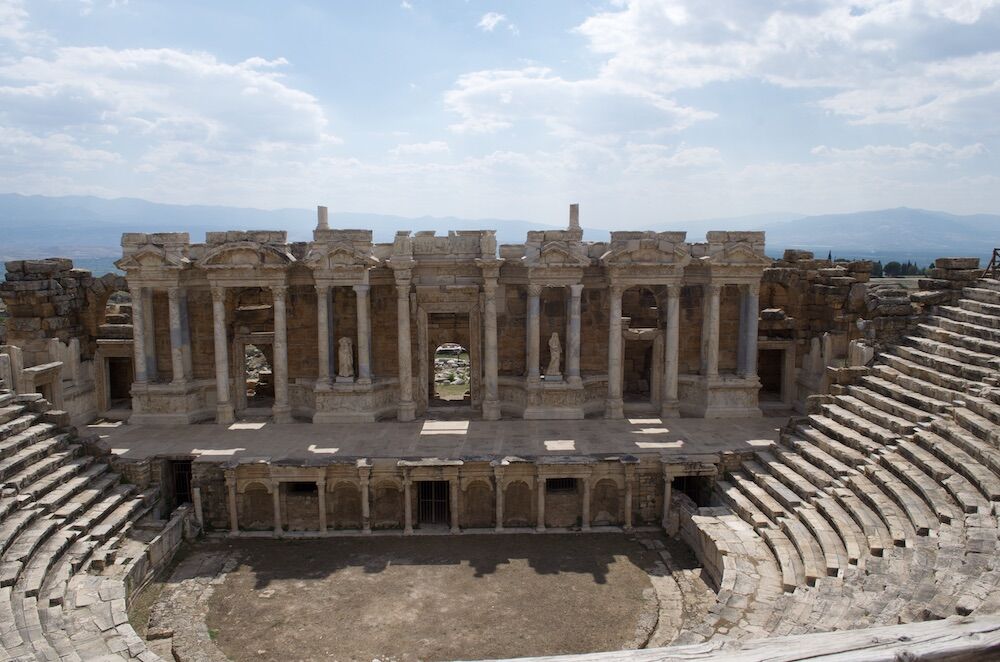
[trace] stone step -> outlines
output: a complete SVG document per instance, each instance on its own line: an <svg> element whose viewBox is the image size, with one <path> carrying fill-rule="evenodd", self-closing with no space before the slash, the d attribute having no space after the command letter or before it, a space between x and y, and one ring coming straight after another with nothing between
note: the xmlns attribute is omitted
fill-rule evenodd
<svg viewBox="0 0 1000 662"><path fill-rule="evenodd" d="M993 342L1000 342L1000 330L967 322L957 320L946 316L938 315L934 315L929 318L930 322L946 330L965 335L979 338Z"/></svg>
<svg viewBox="0 0 1000 662"><path fill-rule="evenodd" d="M110 537L134 520L140 512L147 510L142 496L128 499L112 512L99 524L89 531L89 536L102 542L107 541ZM125 487L135 487L130 485Z"/></svg>
<svg viewBox="0 0 1000 662"><path fill-rule="evenodd" d="M67 450L55 453L23 469L5 480L1 486L21 491L67 463L78 455L80 447L76 445L69 445Z"/></svg>
<svg viewBox="0 0 1000 662"><path fill-rule="evenodd" d="M971 298L964 298L959 301L959 307L965 310L982 315L996 317L1000 317L1000 303L979 300Z"/></svg>
<svg viewBox="0 0 1000 662"><path fill-rule="evenodd" d="M781 451L781 449L772 449L772 451L758 451L754 454L759 461L776 479L789 488L800 497L807 500L816 496L819 492L817 486L808 480L790 466L784 463L779 458L782 452L797 457L787 451Z"/></svg>
<svg viewBox="0 0 1000 662"><path fill-rule="evenodd" d="M7 425L17 424L18 431L7 436L0 445L0 459L8 459L24 448L52 433L56 427L50 424L35 424L33 417L22 417Z"/></svg>
<svg viewBox="0 0 1000 662"><path fill-rule="evenodd" d="M908 422L870 407L851 396L837 396L834 404L823 405L824 416L838 425L830 426L822 416L816 417L823 422L819 427L827 434L833 436L853 448L864 453L874 452L884 445L893 443L900 437L898 433L889 428L889 424L912 430L912 425Z"/></svg>
<svg viewBox="0 0 1000 662"><path fill-rule="evenodd" d="M995 371L1000 363L1000 356L978 351L967 349L958 345L918 336L909 336L907 342L917 349L931 355L942 357L965 364Z"/></svg>
<svg viewBox="0 0 1000 662"><path fill-rule="evenodd" d="M950 399L946 401L938 399L907 387L895 381L906 376L891 368L877 365L872 368L873 374L862 377L862 383L873 391L904 404L931 414L938 414L950 411L951 406ZM923 383L918 380L912 380L917 387L923 387Z"/></svg>
<svg viewBox="0 0 1000 662"><path fill-rule="evenodd" d="M12 585L16 582L22 568L34 553L60 525L57 521L47 518L36 518L31 524L22 531L5 552L2 559L4 570L0 575L0 585Z"/></svg>
<svg viewBox="0 0 1000 662"><path fill-rule="evenodd" d="M68 480L51 491L43 497L37 500L37 504L48 512L56 511L78 492L89 486L92 481L103 474L107 469L107 465L99 462L88 467L78 475Z"/></svg>
<svg viewBox="0 0 1000 662"><path fill-rule="evenodd" d="M1000 305L1000 292L988 288L976 287L967 287L962 290L962 298L989 304Z"/></svg>
<svg viewBox="0 0 1000 662"><path fill-rule="evenodd" d="M931 420L932 415L926 412L889 397L864 386L849 385L846 390L850 396L871 408L890 415L902 421L883 426L901 434L910 434L915 424ZM903 425L908 426L904 430Z"/></svg>
<svg viewBox="0 0 1000 662"><path fill-rule="evenodd" d="M68 520L74 519L93 505L110 489L118 483L119 478L118 474L105 474L89 482L84 489L75 494L54 512L53 516L59 519ZM108 466L102 463L94 467L102 467L106 471Z"/></svg>
<svg viewBox="0 0 1000 662"><path fill-rule="evenodd" d="M895 546L904 546L915 537L909 533L913 530L907 519L891 499L865 476L856 474L847 478L847 483L855 494L877 515L885 525Z"/></svg>
<svg viewBox="0 0 1000 662"><path fill-rule="evenodd" d="M988 418L977 413L966 407L958 407L953 410L954 420L964 428L972 432L981 439L990 443L995 447L1000 446L1000 426L995 423Z"/></svg>
<svg viewBox="0 0 1000 662"><path fill-rule="evenodd" d="M770 528L763 528L758 531L778 562L781 573L783 590L790 593L800 586L805 586L807 582L802 561L797 550L784 532L778 529Z"/></svg>
<svg viewBox="0 0 1000 662"><path fill-rule="evenodd" d="M0 457L4 457L9 453L6 441L9 438L20 433L34 425L38 418L38 414L32 413L26 413L17 417L12 420L0 425Z"/></svg>
<svg viewBox="0 0 1000 662"><path fill-rule="evenodd" d="M819 578L829 576L827 570L825 559L822 548L809 531L799 520L789 517L783 517L778 522L778 526L787 536L797 550L803 565L803 571L808 585L813 586Z"/></svg>
<svg viewBox="0 0 1000 662"><path fill-rule="evenodd" d="M135 490L135 486L127 485L116 485L104 496L68 525L73 529L86 532L93 538L101 542L93 533L97 523L101 521L131 497Z"/></svg>
<svg viewBox="0 0 1000 662"><path fill-rule="evenodd" d="M965 404L968 409L982 417L983 417L996 424L1000 424L1000 405L989 398L967 395L965 398Z"/></svg>
<svg viewBox="0 0 1000 662"><path fill-rule="evenodd" d="M955 347L960 347L978 353L996 356L1000 356L1000 342L994 342L977 337L951 331L939 326L921 323L917 325L917 331L924 337Z"/></svg>
<svg viewBox="0 0 1000 662"><path fill-rule="evenodd" d="M841 568L846 569L848 562L847 553L843 543L836 532L822 515L813 508L807 505L797 510L796 514L820 545L825 563L827 575L831 577L841 576Z"/></svg>
<svg viewBox="0 0 1000 662"><path fill-rule="evenodd" d="M771 475L764 466L754 461L746 460L741 465L742 469L751 476L754 482L761 487L786 510L793 510L802 505L802 500L798 494Z"/></svg>
<svg viewBox="0 0 1000 662"><path fill-rule="evenodd" d="M990 314L985 314L969 311L957 306L936 306L935 313L953 320L978 325L978 326L1000 330L1000 319L994 315Z"/></svg>
<svg viewBox="0 0 1000 662"><path fill-rule="evenodd" d="M69 435L63 434L37 441L6 458L0 462L0 481L4 481L9 477L19 472L28 466L65 448Z"/></svg>
<svg viewBox="0 0 1000 662"><path fill-rule="evenodd" d="M0 554L4 553L22 531L34 521L34 520L45 513L41 509L33 507L18 509L0 523Z"/></svg>
<svg viewBox="0 0 1000 662"><path fill-rule="evenodd" d="M7 406L15 402L16 398L16 393L9 391L0 390L0 406Z"/></svg>
<svg viewBox="0 0 1000 662"><path fill-rule="evenodd" d="M747 475L739 471L729 473L730 482L736 486L746 497L772 521L776 520L778 517L788 515L780 503Z"/></svg>
<svg viewBox="0 0 1000 662"><path fill-rule="evenodd" d="M991 278L986 278L984 277L976 281L975 287L984 288L1000 292L1000 280Z"/></svg>
<svg viewBox="0 0 1000 662"><path fill-rule="evenodd" d="M932 430L944 437L973 457L980 463L995 473L1000 474L1000 451L993 445L984 441L971 432L965 429L953 421L939 419L931 423Z"/></svg>
<svg viewBox="0 0 1000 662"><path fill-rule="evenodd" d="M790 436L782 440L785 445L798 453L799 457L814 467L835 478L847 475L854 472L851 468L828 453L800 437Z"/></svg>
<svg viewBox="0 0 1000 662"><path fill-rule="evenodd" d="M854 520L833 497L824 496L816 499L814 504L818 512L823 515L839 536L846 551L848 563L854 565L859 565L862 555L867 553L868 543L862 530Z"/></svg>
<svg viewBox="0 0 1000 662"><path fill-rule="evenodd" d="M730 506L740 517L755 529L770 527L772 524L765 514L742 493L735 485L725 481L716 481L716 487L723 502Z"/></svg>
<svg viewBox="0 0 1000 662"><path fill-rule="evenodd" d="M892 452L883 454L879 459L883 467L893 474L903 483L922 498L925 504L930 507L940 523L949 524L962 521L961 511L957 508L948 492L930 476L924 473L916 466L912 464L900 453Z"/></svg>
<svg viewBox="0 0 1000 662"><path fill-rule="evenodd" d="M937 529L937 518L924 501L890 472L875 465L869 465L865 471L866 476L897 504L904 513L918 536L927 536L932 531Z"/></svg>
<svg viewBox="0 0 1000 662"><path fill-rule="evenodd" d="M804 440L812 444L817 448L848 467L856 467L867 462L865 454L823 433L820 429L806 425L801 425L796 428L796 433ZM810 417L813 426L821 425L823 417L816 415ZM830 471L834 471L833 465L820 465ZM800 449L800 453L809 456Z"/></svg>
<svg viewBox="0 0 1000 662"><path fill-rule="evenodd" d="M931 453L938 459L966 478L990 501L1000 501L1000 477L961 448L945 437L927 430L919 430L914 433L914 441L922 448Z"/></svg>
<svg viewBox="0 0 1000 662"><path fill-rule="evenodd" d="M23 405L15 404L7 404L9 405L0 406L0 425L8 423L13 420L24 416L25 408Z"/></svg>
<svg viewBox="0 0 1000 662"><path fill-rule="evenodd" d="M34 500L40 499L53 489L71 479L87 469L93 462L93 458L89 456L81 456L70 460L54 471L34 482L22 491L22 494L28 495Z"/></svg>
<svg viewBox="0 0 1000 662"><path fill-rule="evenodd" d="M73 574L81 570L98 544L98 542L81 534L65 553L59 558L54 566L47 574L41 590L41 604L54 606L63 604L65 595L66 585Z"/></svg>
<svg viewBox="0 0 1000 662"><path fill-rule="evenodd" d="M48 539L36 552L24 568L20 579L15 587L15 591L20 593L27 597L37 597L44 582L45 576L61 556L72 544L79 537L80 533L63 528L54 532Z"/></svg>
<svg viewBox="0 0 1000 662"><path fill-rule="evenodd" d="M996 375L996 371L991 368L985 368L942 356L938 356L906 345L897 345L892 350L894 354L933 371L937 378L945 382L947 387L963 391L980 386L976 382ZM937 383L934 379L930 379L931 383Z"/></svg>
<svg viewBox="0 0 1000 662"><path fill-rule="evenodd" d="M906 376L912 377L936 386L962 394L974 385L980 386L974 382L946 373L937 370L899 355L883 353L880 358L887 366L895 369ZM906 350L901 346L895 346L892 351ZM913 351L907 352L912 355Z"/></svg>

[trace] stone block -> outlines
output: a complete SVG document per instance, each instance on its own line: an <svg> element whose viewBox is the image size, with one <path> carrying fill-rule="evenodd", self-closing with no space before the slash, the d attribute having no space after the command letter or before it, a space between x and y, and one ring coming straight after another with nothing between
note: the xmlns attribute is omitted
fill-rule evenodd
<svg viewBox="0 0 1000 662"><path fill-rule="evenodd" d="M922 291L913 293L909 296L912 302L924 305L931 305L946 304L952 302L952 295L950 290L933 290L931 291Z"/></svg>
<svg viewBox="0 0 1000 662"><path fill-rule="evenodd" d="M940 257L935 260L934 265L938 269L959 270L979 269L980 265L980 261L978 257Z"/></svg>
<svg viewBox="0 0 1000 662"><path fill-rule="evenodd" d="M971 282L979 279L982 273L977 269L964 270L960 269L947 269L935 267L927 270L927 274L931 277L951 281L958 281Z"/></svg>

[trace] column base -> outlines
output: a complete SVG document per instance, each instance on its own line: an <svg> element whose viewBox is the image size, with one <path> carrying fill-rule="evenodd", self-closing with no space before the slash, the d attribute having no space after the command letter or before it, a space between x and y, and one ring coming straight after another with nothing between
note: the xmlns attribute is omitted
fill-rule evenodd
<svg viewBox="0 0 1000 662"><path fill-rule="evenodd" d="M609 399L606 401L605 418L612 419L620 419L624 418L624 405L622 399Z"/></svg>
<svg viewBox="0 0 1000 662"><path fill-rule="evenodd" d="M451 529L450 527L450 534L459 534L461 533L461 529L456 527L452 527Z"/></svg>
<svg viewBox="0 0 1000 662"><path fill-rule="evenodd" d="M501 410L499 400L494 400L492 401L484 401L483 403L482 414L483 420L487 420L491 421L500 420L501 416Z"/></svg>
<svg viewBox="0 0 1000 662"><path fill-rule="evenodd" d="M567 378L567 382L570 386L575 388L578 387L582 387L583 384L582 377L578 375L572 375Z"/></svg>
<svg viewBox="0 0 1000 662"><path fill-rule="evenodd" d="M416 406L414 402L402 402L398 404L397 415L397 419L402 422L407 422L415 420L415 412Z"/></svg>
<svg viewBox="0 0 1000 662"><path fill-rule="evenodd" d="M661 418L665 419L668 418L680 418L680 409L678 400L669 400L661 404Z"/></svg>
<svg viewBox="0 0 1000 662"><path fill-rule="evenodd" d="M501 533L504 531L504 527L501 525L497 525L494 529L496 533Z"/></svg>
<svg viewBox="0 0 1000 662"><path fill-rule="evenodd" d="M539 525L541 526L536 526L535 531L539 533L543 533L546 529L544 525Z"/></svg>
<svg viewBox="0 0 1000 662"><path fill-rule="evenodd" d="M272 409L272 419L275 424L288 424L293 422L293 419L290 407L286 405L282 407L274 406Z"/></svg>
<svg viewBox="0 0 1000 662"><path fill-rule="evenodd" d="M323 392L330 391L332 388L331 382L329 378L326 378L317 380L314 386L314 391Z"/></svg>
<svg viewBox="0 0 1000 662"><path fill-rule="evenodd" d="M412 535L413 531L412 527L407 527L409 528L404 528L403 534L406 535Z"/></svg>
<svg viewBox="0 0 1000 662"><path fill-rule="evenodd" d="M223 425L230 425L235 422L235 416L233 406L227 403L228 404L221 404L216 406L216 423Z"/></svg>

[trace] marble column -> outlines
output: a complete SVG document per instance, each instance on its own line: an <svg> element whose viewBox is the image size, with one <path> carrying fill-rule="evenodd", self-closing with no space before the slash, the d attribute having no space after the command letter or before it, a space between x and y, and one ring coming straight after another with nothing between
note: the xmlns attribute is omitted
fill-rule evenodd
<svg viewBox="0 0 1000 662"><path fill-rule="evenodd" d="M194 379L193 366L189 311L187 290L184 290L180 299L182 343L183 367L185 378L189 380Z"/></svg>
<svg viewBox="0 0 1000 662"><path fill-rule="evenodd" d="M134 381L139 384L146 384L148 380L147 369L145 323L144 318L146 314L143 295L143 288L139 287L130 288L130 294L132 302L134 367Z"/></svg>
<svg viewBox="0 0 1000 662"><path fill-rule="evenodd" d="M450 495L450 532L454 534L460 533L460 481L457 476L449 481Z"/></svg>
<svg viewBox="0 0 1000 662"><path fill-rule="evenodd" d="M399 399L397 417L399 421L411 421L415 419L415 403L413 399L413 391L409 293L411 283L409 278L397 280L397 325L398 357Z"/></svg>
<svg viewBox="0 0 1000 662"><path fill-rule="evenodd" d="M320 533L325 533L327 530L327 515L326 492L326 478L316 479L318 502L319 530Z"/></svg>
<svg viewBox="0 0 1000 662"><path fill-rule="evenodd" d="M239 533L237 501L237 488L235 476L231 477L227 476L225 480L227 489L230 527L231 534L235 535Z"/></svg>
<svg viewBox="0 0 1000 662"><path fill-rule="evenodd" d="M371 534L370 495L369 478L367 474L363 474L360 479L361 501L362 531L367 534Z"/></svg>
<svg viewBox="0 0 1000 662"><path fill-rule="evenodd" d="M413 533L412 511L411 494L411 480L408 475L403 479L404 519L404 535L409 535Z"/></svg>
<svg viewBox="0 0 1000 662"><path fill-rule="evenodd" d="M541 532L545 532L545 504L546 478L543 476L538 476L536 481L537 485L537 512L536 531Z"/></svg>
<svg viewBox="0 0 1000 662"><path fill-rule="evenodd" d="M672 497L672 483L673 477L669 470L667 465L663 465L662 471L664 484L662 512L662 519L661 524L665 531L670 533L669 528L670 505Z"/></svg>
<svg viewBox="0 0 1000 662"><path fill-rule="evenodd" d="M153 296L154 292L153 288L143 288L142 296L144 309L143 322L146 341L145 346L145 351L147 380L153 382L158 381L158 371L156 341L155 324L155 312L153 304Z"/></svg>
<svg viewBox="0 0 1000 662"><path fill-rule="evenodd" d="M273 298L274 328L274 340L273 345L274 367L275 400L272 409L272 417L275 423L292 423L291 408L289 402L287 324L286 313L287 285L271 286Z"/></svg>
<svg viewBox="0 0 1000 662"><path fill-rule="evenodd" d="M569 311L567 328L566 373L569 384L574 386L582 384L580 369L581 337L581 299L583 288L583 284L573 284L569 286L570 292Z"/></svg>
<svg viewBox="0 0 1000 662"><path fill-rule="evenodd" d="M527 377L529 382L540 382L540 359L539 355L540 333L540 296L542 289L542 285L530 284L528 288L527 313L526 346Z"/></svg>
<svg viewBox="0 0 1000 662"><path fill-rule="evenodd" d="M713 283L704 284L704 297L702 335L701 343L702 353L702 376L712 379L718 376L719 346L719 325L721 285Z"/></svg>
<svg viewBox="0 0 1000 662"><path fill-rule="evenodd" d="M281 513L281 483L278 481L273 481L272 484L274 527L274 533L279 536L282 534L283 527Z"/></svg>
<svg viewBox="0 0 1000 662"><path fill-rule="evenodd" d="M230 396L230 388L228 346L226 315L226 289L221 287L214 287L211 291L213 303L214 348L216 375L216 423L230 425L234 420L234 413L233 406Z"/></svg>
<svg viewBox="0 0 1000 662"><path fill-rule="evenodd" d="M608 350L608 395L605 413L606 418L618 419L623 417L622 373L623 350L622 331L622 298L624 287L617 285L612 285L609 290L609 327Z"/></svg>
<svg viewBox="0 0 1000 662"><path fill-rule="evenodd" d="M581 528L585 531L590 530L591 526L591 490L590 477L586 476L581 479L583 482L583 499L581 511L582 513Z"/></svg>
<svg viewBox="0 0 1000 662"><path fill-rule="evenodd" d="M672 418L679 416L678 391L679 356L679 343L680 299L681 285L668 285L667 292L666 329L664 348L664 373L661 410L661 417Z"/></svg>
<svg viewBox="0 0 1000 662"><path fill-rule="evenodd" d="M634 465L626 465L625 470L625 498L624 527L627 532L633 528L632 518L633 520L632 505L633 499Z"/></svg>
<svg viewBox="0 0 1000 662"><path fill-rule="evenodd" d="M168 297L168 302L172 372L172 383L178 385L186 382L186 376L184 368L184 335L182 327L181 300L182 293L179 287L171 287L167 289Z"/></svg>
<svg viewBox="0 0 1000 662"><path fill-rule="evenodd" d="M372 383L371 366L371 335L370 312L370 286L366 284L352 286L356 294L357 318L357 346L358 360L357 383L362 384L368 384Z"/></svg>
<svg viewBox="0 0 1000 662"><path fill-rule="evenodd" d="M503 469L499 467L494 467L495 491L495 530L499 532L503 531L504 511Z"/></svg>
<svg viewBox="0 0 1000 662"><path fill-rule="evenodd" d="M496 279L484 279L484 334L485 338L484 357L484 376L485 396L483 404L483 420L499 420L501 416L498 389L498 352L497 329Z"/></svg>
<svg viewBox="0 0 1000 662"><path fill-rule="evenodd" d="M746 286L743 296L745 314L740 327L741 337L744 350L743 360L740 365L740 373L747 378L757 377L757 354L759 310L759 284L751 284Z"/></svg>
<svg viewBox="0 0 1000 662"><path fill-rule="evenodd" d="M317 301L317 316L318 365L316 388L323 390L329 389L331 385L331 370L330 351L331 347L330 336L330 289L328 285L318 283L316 287Z"/></svg>

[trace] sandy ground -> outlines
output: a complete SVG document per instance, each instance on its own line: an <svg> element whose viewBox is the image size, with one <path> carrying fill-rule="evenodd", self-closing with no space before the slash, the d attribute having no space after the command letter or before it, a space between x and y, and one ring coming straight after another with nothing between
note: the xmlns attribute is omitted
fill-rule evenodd
<svg viewBox="0 0 1000 662"><path fill-rule="evenodd" d="M417 660L474 659L613 650L632 640L644 604L642 592L651 585L646 570L654 562L653 554L622 534L535 535L332 539L293 541L244 540L237 543L214 543L236 549L241 561L211 597L207 626L217 645L233 660Z"/></svg>

